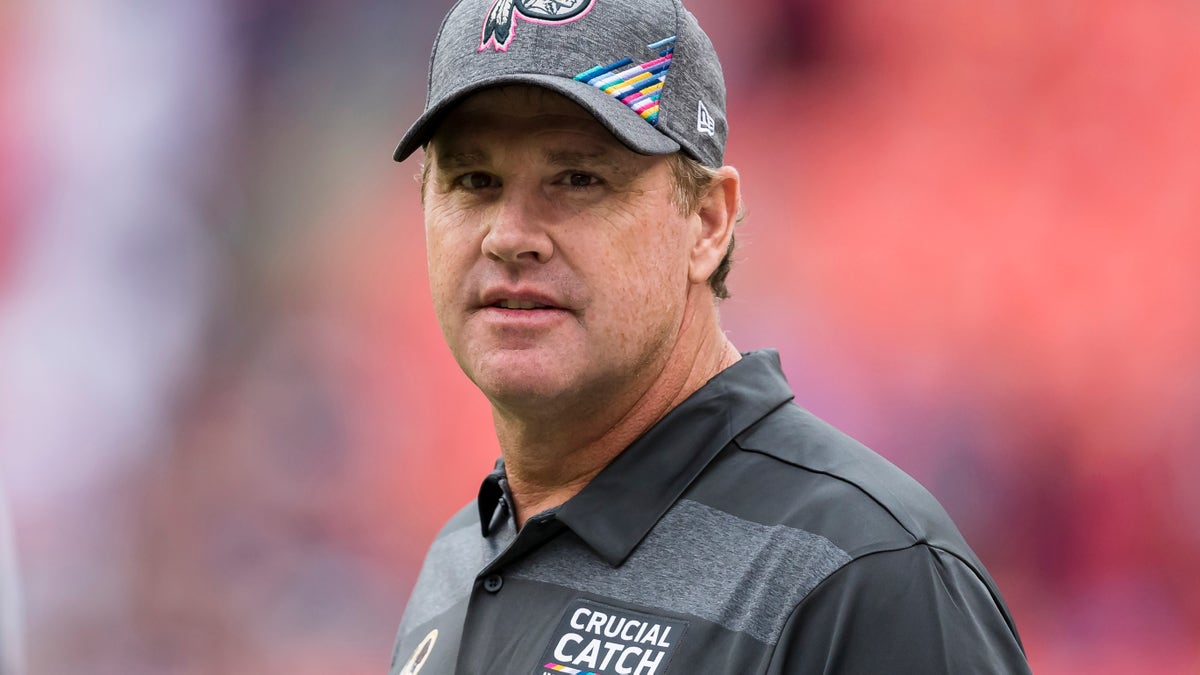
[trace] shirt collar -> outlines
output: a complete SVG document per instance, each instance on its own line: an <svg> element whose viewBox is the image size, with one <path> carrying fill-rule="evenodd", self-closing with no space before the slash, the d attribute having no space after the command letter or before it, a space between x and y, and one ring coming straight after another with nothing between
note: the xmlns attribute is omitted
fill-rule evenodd
<svg viewBox="0 0 1200 675"><path fill-rule="evenodd" d="M784 377L777 352L764 350L745 354L741 360L718 374L638 438L576 495L557 510L556 518L570 528L612 566L619 566L704 469L733 438L794 396ZM495 523L508 515L508 491L501 461L482 484L478 502L482 532L485 538Z"/></svg>
<svg viewBox="0 0 1200 675"><path fill-rule="evenodd" d="M504 468L503 458L498 458L493 470L484 480L480 488L477 501L482 536L487 537L494 531L501 522L509 516L510 510L508 505L511 499Z"/></svg>
<svg viewBox="0 0 1200 675"><path fill-rule="evenodd" d="M557 516L612 566L620 566L640 542L725 446L737 435L794 396L783 375L777 353L771 349L744 354L742 359L711 379L635 441L580 492L561 507Z"/></svg>

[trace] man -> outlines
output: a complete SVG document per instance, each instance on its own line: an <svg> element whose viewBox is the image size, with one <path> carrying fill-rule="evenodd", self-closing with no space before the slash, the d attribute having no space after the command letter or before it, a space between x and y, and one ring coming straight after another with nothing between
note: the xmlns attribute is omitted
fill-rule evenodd
<svg viewBox="0 0 1200 675"><path fill-rule="evenodd" d="M446 341L462 369L489 399L503 457L472 503L451 519L433 544L402 621L390 672L407 675L482 674L1012 673L1028 671L1014 624L989 576L934 499L901 471L795 405L774 352L739 354L720 329L718 315L740 207L739 174L723 163L726 129L723 75L709 39L677 0L460 0L445 19L434 46L426 110L399 143L397 161L425 146L423 196L432 298Z"/></svg>

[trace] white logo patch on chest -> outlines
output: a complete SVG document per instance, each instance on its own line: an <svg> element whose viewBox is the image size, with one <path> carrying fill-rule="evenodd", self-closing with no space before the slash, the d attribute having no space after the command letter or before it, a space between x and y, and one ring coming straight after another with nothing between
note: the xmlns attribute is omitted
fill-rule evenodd
<svg viewBox="0 0 1200 675"><path fill-rule="evenodd" d="M561 672L570 675L662 675L667 672L670 659L685 633L688 622L654 615L577 598L567 607L537 668L533 675L554 675Z"/></svg>

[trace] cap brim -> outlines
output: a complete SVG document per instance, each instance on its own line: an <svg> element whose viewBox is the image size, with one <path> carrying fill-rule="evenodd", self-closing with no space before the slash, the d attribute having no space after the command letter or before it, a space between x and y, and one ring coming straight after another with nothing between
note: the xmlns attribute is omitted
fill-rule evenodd
<svg viewBox="0 0 1200 675"><path fill-rule="evenodd" d="M541 87L563 95L587 110L608 130L634 152L647 155L664 155L679 151L681 146L620 101L597 88L582 82L557 76L538 74L509 74L467 84L447 94L425 111L407 131L395 150L394 157L395 161L403 161L428 141L449 109L469 95L485 89L512 84L527 84Z"/></svg>

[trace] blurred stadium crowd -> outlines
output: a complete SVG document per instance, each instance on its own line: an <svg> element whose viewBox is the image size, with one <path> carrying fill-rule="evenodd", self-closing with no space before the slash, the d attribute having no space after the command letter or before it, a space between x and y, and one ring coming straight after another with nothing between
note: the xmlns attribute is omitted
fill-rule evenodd
<svg viewBox="0 0 1200 675"><path fill-rule="evenodd" d="M23 584L25 651L30 673L385 673L395 628L424 550L445 517L473 495L497 452L486 403L455 368L429 309L415 160L392 164L391 147L422 105L427 54L444 2L295 0L42 0L0 5L0 483L14 526ZM778 347L800 403L861 439L917 477L946 505L1006 593L1037 673L1200 673L1200 104L1200 6L1191 0L1065 2L1061 1L689 0L722 54L730 89L730 161L742 170L749 209L723 321L739 348Z"/></svg>

